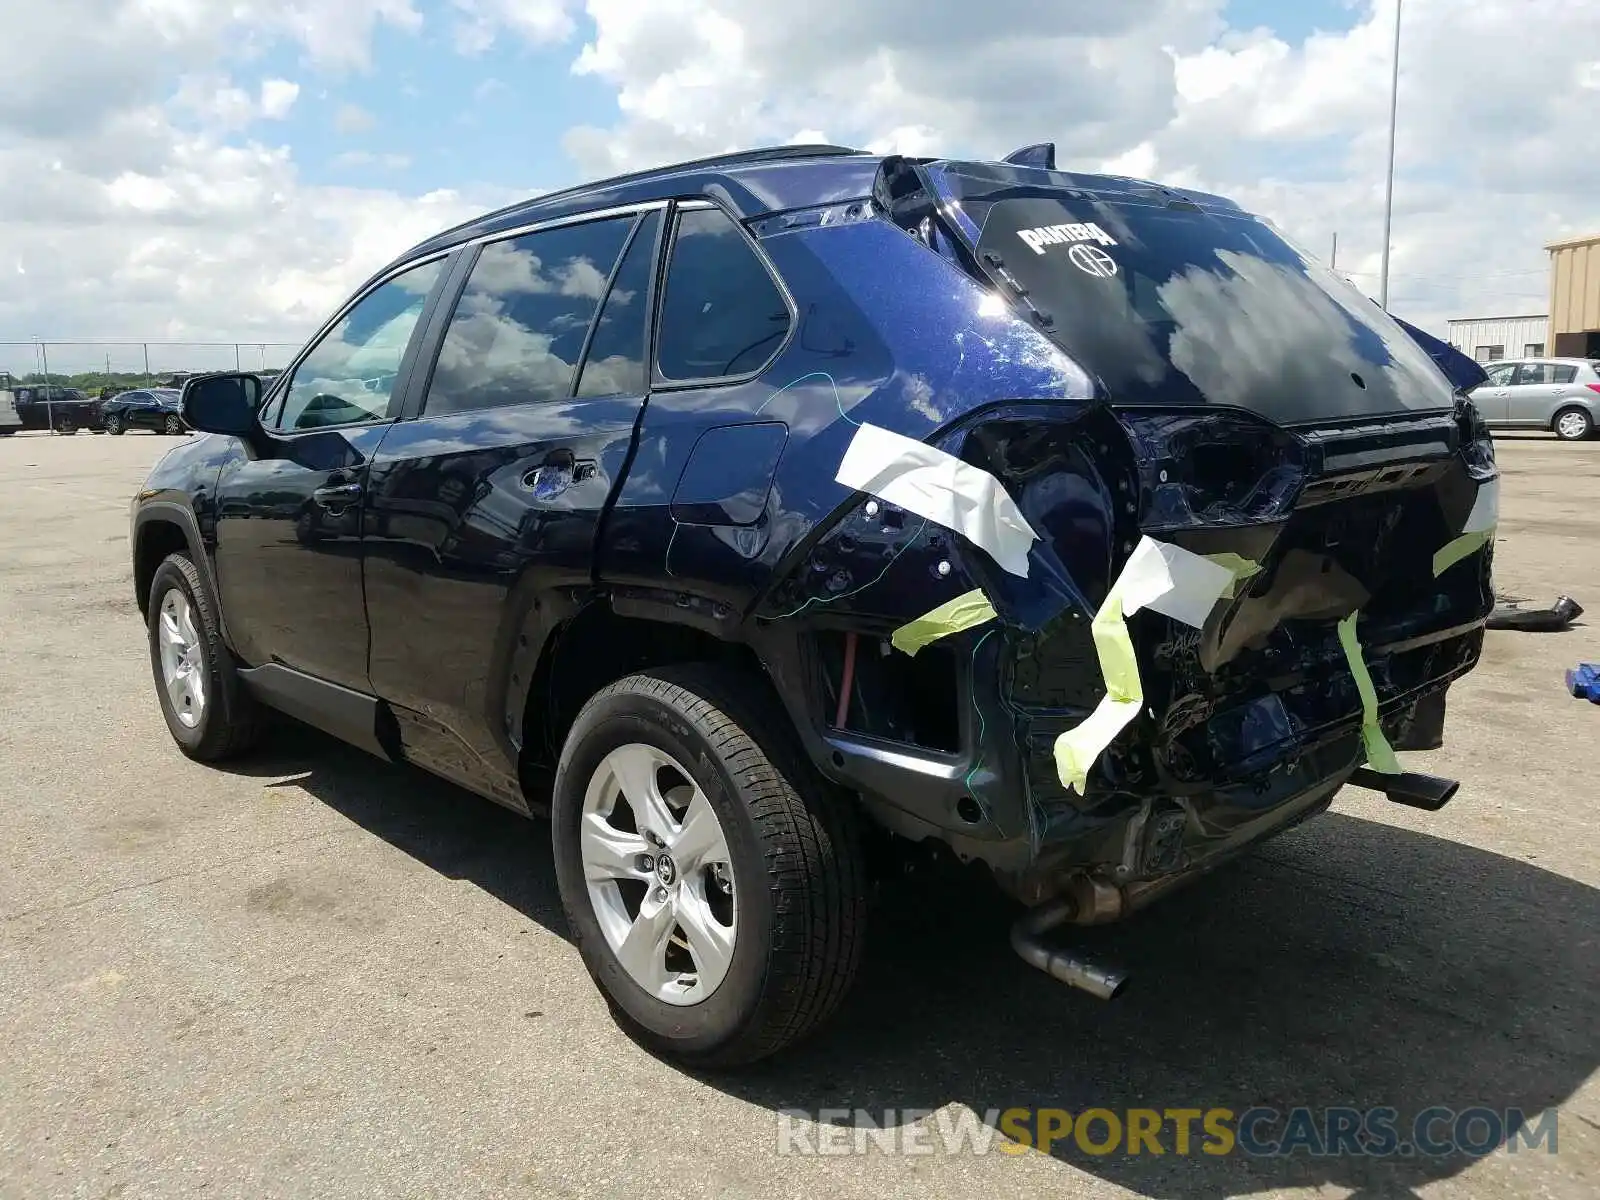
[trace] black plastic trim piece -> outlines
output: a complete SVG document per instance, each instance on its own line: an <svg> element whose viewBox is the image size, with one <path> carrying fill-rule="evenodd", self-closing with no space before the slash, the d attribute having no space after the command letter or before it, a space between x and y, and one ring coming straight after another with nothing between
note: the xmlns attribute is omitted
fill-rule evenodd
<svg viewBox="0 0 1600 1200"><path fill-rule="evenodd" d="M386 745L381 731L393 721L382 722L383 703L377 698L318 678L277 663L269 663L259 667L238 670L239 677L256 698L268 706L387 760L398 761L400 757Z"/></svg>

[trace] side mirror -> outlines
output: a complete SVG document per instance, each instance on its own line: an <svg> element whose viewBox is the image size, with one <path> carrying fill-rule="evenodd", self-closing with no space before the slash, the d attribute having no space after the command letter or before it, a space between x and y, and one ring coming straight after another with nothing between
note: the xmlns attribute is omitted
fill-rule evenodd
<svg viewBox="0 0 1600 1200"><path fill-rule="evenodd" d="M195 430L249 439L260 430L257 417L263 390L259 376L242 373L221 373L193 377L185 382L181 394L180 405L185 423Z"/></svg>

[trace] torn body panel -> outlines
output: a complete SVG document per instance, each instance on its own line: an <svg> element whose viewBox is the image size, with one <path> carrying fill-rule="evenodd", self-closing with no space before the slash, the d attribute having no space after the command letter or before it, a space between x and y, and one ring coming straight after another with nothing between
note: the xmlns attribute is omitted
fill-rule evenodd
<svg viewBox="0 0 1600 1200"><path fill-rule="evenodd" d="M1375 685L1377 726L1399 750L1438 745L1448 684L1475 666L1492 600L1488 545L1434 577L1431 551L1457 535L1493 462L1467 411L1290 433L1248 414L1074 411L1016 404L993 408L940 440L940 446L999 478L1039 536L1023 578L967 543L912 518L910 536L891 507L867 498L817 540L808 564L775 598L774 615L797 614L835 587L843 598L815 615L815 712L838 715L845 630L862 635L846 722L823 730L832 775L860 790L882 822L909 837L936 837L988 866L1012 893L1034 903L1090 878L1120 889L1128 911L1266 836L1318 813L1366 758L1361 692L1339 636L1339 622L1358 613L1362 660ZM1058 739L1086 719L1107 693L1090 626L1141 536L1246 567L1197 628L1150 609L1126 619L1144 693L1139 713L1094 763L1082 792L1062 784L1053 750ZM891 649L894 629L976 588L993 604L996 619L938 640L912 659ZM924 715L896 714L896 697Z"/></svg>

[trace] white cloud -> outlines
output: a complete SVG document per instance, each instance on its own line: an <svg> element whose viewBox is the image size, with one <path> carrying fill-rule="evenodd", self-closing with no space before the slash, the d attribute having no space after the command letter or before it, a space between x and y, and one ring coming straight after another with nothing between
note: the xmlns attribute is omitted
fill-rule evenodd
<svg viewBox="0 0 1600 1200"><path fill-rule="evenodd" d="M574 25L569 9L576 6L569 0L450 0L456 15L454 35L457 48L464 54L475 55L489 48L501 30L533 43L554 43L564 41L573 33Z"/></svg>
<svg viewBox="0 0 1600 1200"><path fill-rule="evenodd" d="M1397 312L1440 329L1446 317L1508 311L1545 311L1547 259L1542 245L1565 232L1600 226L1600 159L1585 150L1597 111L1591 93L1549 82L1571 79L1600 40L1600 7L1561 0L1482 0L1466 7L1448 0L1405 0L1390 303ZM1347 34L1315 36L1295 47L1260 33L1177 59L1178 105L1175 119L1152 139L1160 174L1220 190L1271 216L1323 255L1338 231L1341 265L1368 293L1377 294L1381 259L1383 178L1395 2L1379 0Z"/></svg>
<svg viewBox="0 0 1600 1200"><path fill-rule="evenodd" d="M376 125L376 118L369 112L358 105L351 103L347 103L340 106L334 117L334 125L339 132L347 134L368 131Z"/></svg>
<svg viewBox="0 0 1600 1200"><path fill-rule="evenodd" d="M1067 154L1113 155L1136 143L1172 116L1174 63L1163 46L1197 49L1221 28L1216 14L1224 0L1129 0L1116 4L989 0L976 21L969 5L887 0L872 4L825 0L803 6L773 6L762 0L661 0L645 6L626 0L587 0L596 35L581 50L573 70L614 85L624 120L607 129L582 126L569 133L567 147L587 171L602 172L761 142L784 142L797 129L823 128L866 147L920 151L938 149L995 155L1052 134Z"/></svg>
<svg viewBox="0 0 1600 1200"><path fill-rule="evenodd" d="M1370 0L1352 13L1352 27L1291 43L1264 29L1228 30L1224 0L1135 0L1113 4L989 0L975 22L971 6L922 0L820 0L797 9L750 0L587 0L594 31L573 68L615 86L622 118L609 126L582 124L568 131L565 146L588 176L750 145L793 141L795 130L828 130L834 138L872 150L993 157L1034 140L1055 140L1063 165L1210 188L1264 212L1321 255L1339 231L1342 266L1375 295L1381 242L1382 180L1395 0ZM1396 310L1438 327L1446 316L1487 309L1543 309L1544 242L1566 231L1599 224L1600 157L1588 151L1599 75L1600 6L1569 0L1406 0L1391 295Z"/></svg>
<svg viewBox="0 0 1600 1200"><path fill-rule="evenodd" d="M299 94L299 85L291 81L280 79L267 79L262 82L260 91L259 110L263 117L269 119L282 119L286 117L293 106Z"/></svg>
<svg viewBox="0 0 1600 1200"><path fill-rule="evenodd" d="M30 49L0 71L0 257L27 286L0 290L0 340L39 336L295 341L316 325L359 280L407 246L510 196L404 195L390 189L312 186L302 181L288 147L263 145L251 135L257 122L284 118L299 98L299 83L274 76L235 83L224 69L247 67L276 41L297 46L306 68L322 72L359 69L369 61L369 39L379 24L414 30L421 18L408 0L54 0L49 4L9 6L7 38ZM10 366L11 349L0 346L0 366ZM71 356L63 349L51 364L67 366Z"/></svg>
<svg viewBox="0 0 1600 1200"><path fill-rule="evenodd" d="M500 38L567 47L573 71L614 90L616 110L586 115L563 139L581 177L750 145L823 140L910 153L997 156L1028 142L1056 140L1062 164L1218 190L1267 215L1320 255L1338 231L1341 269L1376 293L1393 0L1369 0L1352 12L1352 29L1290 41L1265 30L1228 30L1225 0L986 0L979 10L955 0L813 0L800 8L747 0L585 0L580 38L578 0L427 0L430 25L473 55ZM0 71L0 257L28 287L0 292L0 338L47 334L298 338L364 275L410 242L513 196L307 185L280 139L308 78L373 69L373 33L421 29L424 4L408 0L57 0L9 6L7 39L29 49ZM1600 227L1600 156L1590 150L1600 76L1600 5L1573 0L1406 0L1392 293L1397 312L1429 323L1485 310L1543 310L1545 240ZM352 149L337 162L359 177L405 166L409 155ZM289 45L306 74L298 83L261 70L266 50ZM373 115L352 107L333 118L346 133L369 127Z"/></svg>
<svg viewBox="0 0 1600 1200"><path fill-rule="evenodd" d="M408 155L393 153L380 154L367 151L348 151L340 154L334 159L337 164L347 167L380 167L393 170L399 170L410 166L412 159Z"/></svg>

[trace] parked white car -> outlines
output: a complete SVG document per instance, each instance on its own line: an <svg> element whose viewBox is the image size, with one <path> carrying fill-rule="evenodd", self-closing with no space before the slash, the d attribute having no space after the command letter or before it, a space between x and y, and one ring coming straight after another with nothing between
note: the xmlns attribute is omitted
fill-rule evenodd
<svg viewBox="0 0 1600 1200"><path fill-rule="evenodd" d="M1543 358L1493 362L1483 365L1489 379L1472 391L1471 398L1490 428L1550 429L1564 440L1578 441L1588 438L1600 424L1600 362L1574 358Z"/></svg>
<svg viewBox="0 0 1600 1200"><path fill-rule="evenodd" d="M7 436L22 428L22 419L16 408L14 392L7 388L0 388L0 436Z"/></svg>

